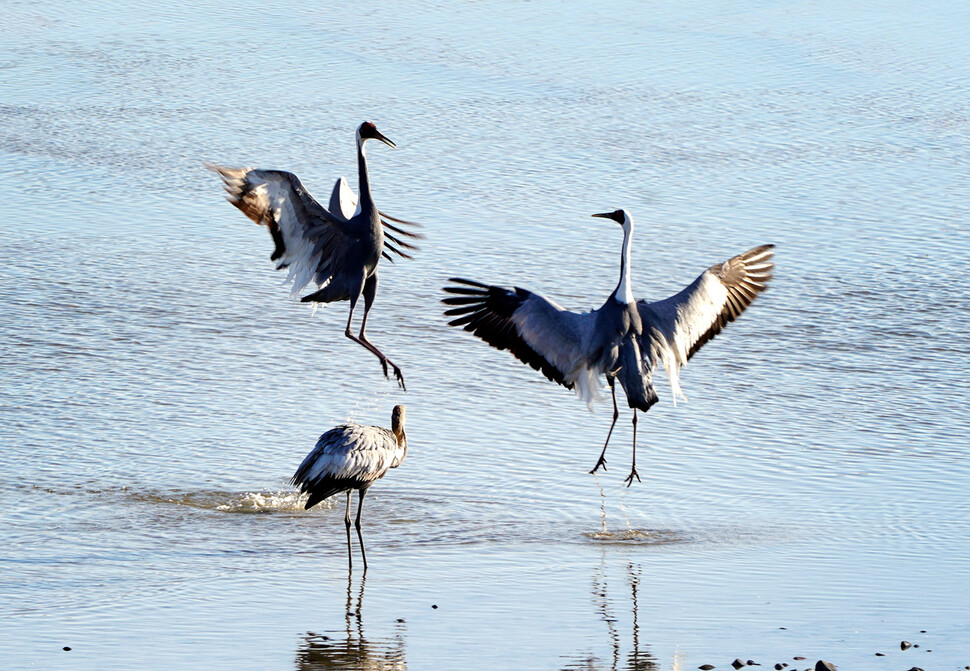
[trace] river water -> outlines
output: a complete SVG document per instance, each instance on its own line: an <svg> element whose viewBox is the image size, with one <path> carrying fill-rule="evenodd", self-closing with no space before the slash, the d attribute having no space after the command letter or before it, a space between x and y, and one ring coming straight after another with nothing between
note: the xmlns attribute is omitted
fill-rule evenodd
<svg viewBox="0 0 970 671"><path fill-rule="evenodd" d="M958 669L970 663L970 348L967 337L970 164L970 6L961 2L588 2L270 4L6 2L0 12L0 187L4 194L0 287L0 660L4 669L690 669L745 659L806 669L822 658L848 669ZM617 283L621 231L589 214L619 207L636 217L632 275L638 297L665 298L710 265L758 244L776 243L777 272L768 292L693 359L681 377L689 402L674 405L663 382L660 402L639 421L641 483L625 489L631 432L626 408L613 436L608 473L589 474L610 422L608 405L591 414L572 394L444 321L440 289L451 275L528 287L578 310L598 306ZM356 185L353 131L364 118L373 121L399 148L370 145L374 197L385 212L424 223L427 238L415 260L384 265L368 335L405 369L407 394L383 379L375 358L343 337L346 303L317 310L291 300L268 260L271 239L227 204L203 161L289 169L321 198L341 173ZM370 571L347 576L342 499L304 512L286 481L322 431L348 419L387 426L395 403L408 405L409 458L372 489L363 515Z"/></svg>

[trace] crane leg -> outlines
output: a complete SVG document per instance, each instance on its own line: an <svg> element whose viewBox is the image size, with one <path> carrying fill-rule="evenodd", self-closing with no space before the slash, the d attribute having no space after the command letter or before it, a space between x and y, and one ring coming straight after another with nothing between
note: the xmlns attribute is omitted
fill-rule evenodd
<svg viewBox="0 0 970 671"><path fill-rule="evenodd" d="M361 514L364 497L366 493L366 488L358 490L359 499L355 525L359 541L363 562L363 568L365 574L367 570L367 566L366 555L361 530ZM349 533L349 526L348 528L348 535Z"/></svg>
<svg viewBox="0 0 970 671"><path fill-rule="evenodd" d="M633 455L631 471L625 481L628 487L633 484L632 483L634 476L638 482L642 482L638 473L636 466L636 443L637 421L637 412L636 408L633 408Z"/></svg>
<svg viewBox="0 0 970 671"><path fill-rule="evenodd" d="M365 333L367 318L376 296L379 279L376 272L366 280L363 290L364 304L364 312L359 333L359 337L362 344L378 356L381 362L385 377L389 376L387 370L388 364L392 367L395 377L402 389L406 391L404 379L401 369L388 358L374 345L367 338Z"/></svg>
<svg viewBox="0 0 970 671"><path fill-rule="evenodd" d="M402 389L406 391L402 372L399 367L392 362L375 346L366 338L365 331L367 317L371 306L376 296L377 286L377 277L375 273L363 283L363 290L355 296L352 291L350 310L344 336L359 344L379 358L385 377L388 378L388 363L392 366L397 380ZM351 329L353 315L357 302L362 294L365 300L364 313L359 337L354 335Z"/></svg>
<svg viewBox="0 0 970 671"><path fill-rule="evenodd" d="M348 558L348 572L352 571L352 550L350 530L351 524L351 514L352 494L352 490L348 490L347 495L347 505L345 517L345 524L347 536Z"/></svg>
<svg viewBox="0 0 970 671"><path fill-rule="evenodd" d="M607 376L607 381L610 387L613 401L613 417L610 429L600 456L596 464L589 474L594 474L601 466L606 472L606 466L605 453L613 430L619 416L619 412L616 399L615 390L615 378Z"/></svg>

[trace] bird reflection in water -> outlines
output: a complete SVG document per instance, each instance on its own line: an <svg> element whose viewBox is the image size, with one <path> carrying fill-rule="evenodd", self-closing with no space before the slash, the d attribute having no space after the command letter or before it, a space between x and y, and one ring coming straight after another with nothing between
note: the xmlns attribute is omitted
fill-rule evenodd
<svg viewBox="0 0 970 671"><path fill-rule="evenodd" d="M593 671L599 671L607 669L611 671L656 671L660 668L657 659L649 652L649 646L641 645L639 632L638 609L638 592L640 584L641 567L632 563L627 564L626 573L630 596L629 606L632 614L632 633L631 640L632 648L624 657L623 653L621 623L625 623L626 618L622 617L620 609L627 606L625 597L620 601L609 596L604 554L604 561L593 576L592 587L592 595L596 612L606 625L612 653L608 663L592 654L577 654L573 660L563 667L563 671L578 671L582 669Z"/></svg>
<svg viewBox="0 0 970 671"><path fill-rule="evenodd" d="M355 600L350 572L348 575L346 614L346 630L343 636L335 633L319 634L309 632L304 635L303 643L296 653L296 671L323 671L333 669L353 669L363 671L402 671L407 669L403 624L398 625L399 629L393 638L374 641L370 641L365 637L362 611L366 577L362 578Z"/></svg>

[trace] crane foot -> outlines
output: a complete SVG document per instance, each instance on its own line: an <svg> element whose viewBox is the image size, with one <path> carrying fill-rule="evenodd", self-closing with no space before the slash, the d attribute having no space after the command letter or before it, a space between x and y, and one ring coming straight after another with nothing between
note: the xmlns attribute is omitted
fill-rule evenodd
<svg viewBox="0 0 970 671"><path fill-rule="evenodd" d="M588 473L595 474L599 468L603 468L604 472L608 470L606 467L606 461L603 455L601 455L593 469Z"/></svg>
<svg viewBox="0 0 970 671"><path fill-rule="evenodd" d="M631 487L634 476L638 482L642 482L639 475L635 465L632 465L631 471L629 475L625 480L627 487Z"/></svg>
<svg viewBox="0 0 970 671"><path fill-rule="evenodd" d="M390 364L393 368L394 374L397 381L402 390L406 392L407 391L406 386L404 380L403 374L399 367L392 363Z"/></svg>

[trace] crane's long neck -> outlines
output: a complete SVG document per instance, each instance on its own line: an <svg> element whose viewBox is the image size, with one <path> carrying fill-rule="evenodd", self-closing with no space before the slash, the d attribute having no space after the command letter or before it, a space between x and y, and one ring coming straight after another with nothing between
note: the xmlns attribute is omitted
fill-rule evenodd
<svg viewBox="0 0 970 671"><path fill-rule="evenodd" d="M359 194L357 212L358 214L366 208L373 208L373 200L370 187L364 142L358 133L357 138L358 172Z"/></svg>
<svg viewBox="0 0 970 671"><path fill-rule="evenodd" d="M624 237L622 245L620 280L614 293L615 299L622 303L631 304L635 302L632 290L630 273L633 224L632 219L628 217L623 225L624 233Z"/></svg>

